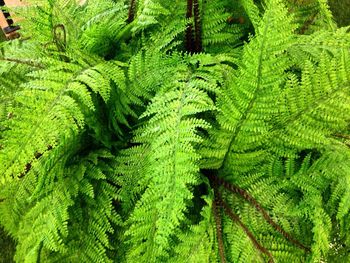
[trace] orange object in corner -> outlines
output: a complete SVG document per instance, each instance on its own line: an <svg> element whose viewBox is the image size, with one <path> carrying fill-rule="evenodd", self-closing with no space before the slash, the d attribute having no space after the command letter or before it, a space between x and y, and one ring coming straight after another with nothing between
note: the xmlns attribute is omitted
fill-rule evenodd
<svg viewBox="0 0 350 263"><path fill-rule="evenodd" d="M0 13L0 24L1 28L5 35L7 39L13 39L19 37L19 33L16 31L20 28L19 27L14 25L15 21L14 20L11 16L8 11L4 10L3 9ZM0 7L13 7L20 6L24 5L23 1L17 0L0 0Z"/></svg>

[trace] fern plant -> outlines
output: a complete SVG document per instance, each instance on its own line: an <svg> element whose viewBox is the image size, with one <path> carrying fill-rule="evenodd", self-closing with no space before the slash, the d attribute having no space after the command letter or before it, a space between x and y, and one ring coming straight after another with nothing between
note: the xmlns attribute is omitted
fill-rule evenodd
<svg viewBox="0 0 350 263"><path fill-rule="evenodd" d="M325 0L296 1L270 0L259 1L245 0L175 0L86 1L79 3L72 0L33 1L30 5L13 10L24 18L21 23L21 38L1 43L0 86L0 224L16 244L14 260L18 262L197 262L347 262L350 258L349 216L350 208L350 91L350 35L348 27L338 28Z"/></svg>

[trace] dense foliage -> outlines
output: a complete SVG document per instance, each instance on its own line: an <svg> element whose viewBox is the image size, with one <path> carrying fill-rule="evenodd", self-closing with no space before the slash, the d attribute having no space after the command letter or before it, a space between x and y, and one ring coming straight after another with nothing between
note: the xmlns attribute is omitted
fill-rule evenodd
<svg viewBox="0 0 350 263"><path fill-rule="evenodd" d="M15 262L174 262L179 263L244 262L350 262L350 81L350 28L337 28L326 0L289 1L277 0L254 1L250 0L129 0L74 1L64 0L38 0L16 11L23 19L20 39L0 43L0 224L16 243Z"/></svg>

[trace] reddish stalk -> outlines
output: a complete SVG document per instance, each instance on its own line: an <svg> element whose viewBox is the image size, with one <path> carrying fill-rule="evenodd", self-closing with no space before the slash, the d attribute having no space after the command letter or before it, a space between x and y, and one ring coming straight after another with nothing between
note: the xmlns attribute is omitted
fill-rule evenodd
<svg viewBox="0 0 350 263"><path fill-rule="evenodd" d="M25 166L25 171L21 173L18 177L18 178L22 178L23 177L29 173L32 167L32 163L35 159L39 159L43 154L44 153L36 152L34 155L34 157L32 161L28 162ZM46 151L50 151L52 148L51 144L50 146L49 144Z"/></svg>
<svg viewBox="0 0 350 263"><path fill-rule="evenodd" d="M202 33L201 22L201 18L200 13L198 0L194 0L193 6L194 16L195 33L194 48L194 52L201 52L202 50Z"/></svg>
<svg viewBox="0 0 350 263"><path fill-rule="evenodd" d="M135 16L136 4L136 0L131 0L130 3L129 7L128 16L127 22L130 23L134 20Z"/></svg>
<svg viewBox="0 0 350 263"><path fill-rule="evenodd" d="M220 202L217 196L217 194L215 194L215 198L212 205L214 215L216 226L217 237L218 243L219 253L221 261L221 263L226 263L224 248L222 233L222 226L220 208ZM213 191L215 193L217 189Z"/></svg>
<svg viewBox="0 0 350 263"><path fill-rule="evenodd" d="M232 193L237 194L243 198L251 204L263 217L266 221L268 223L278 232L285 238L298 247L302 249L307 252L311 251L310 250L310 249L294 238L288 233L284 230L275 222L273 220L268 214L266 210L260 205L260 203L245 190L216 176L208 175L208 176L210 180L214 180L218 185L221 185Z"/></svg>
<svg viewBox="0 0 350 263"><path fill-rule="evenodd" d="M263 246L259 243L253 234L248 228L240 219L231 209L226 202L224 202L222 198L219 198L220 205L223 206L224 209L226 213L231 219L233 221L237 223L242 228L245 233L253 243L254 247L262 253L266 255L269 259L268 263L274 263L274 260L272 254Z"/></svg>
<svg viewBox="0 0 350 263"><path fill-rule="evenodd" d="M194 49L193 29L192 23L190 23L187 27L185 34L185 45L186 49L189 53L193 53ZM187 7L186 18L189 19L193 17L193 11L192 13L193 5L193 0L187 0Z"/></svg>

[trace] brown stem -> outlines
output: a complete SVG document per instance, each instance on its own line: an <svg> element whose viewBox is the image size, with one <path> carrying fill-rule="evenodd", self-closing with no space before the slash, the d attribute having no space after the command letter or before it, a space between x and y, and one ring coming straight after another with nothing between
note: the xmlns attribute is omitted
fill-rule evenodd
<svg viewBox="0 0 350 263"><path fill-rule="evenodd" d="M130 2L128 14L128 20L127 18L128 23L130 23L134 20L135 16L136 4L136 0L131 0Z"/></svg>
<svg viewBox="0 0 350 263"><path fill-rule="evenodd" d="M186 50L190 53L192 53L194 48L193 29L192 23L190 23L187 27L185 34L186 39L185 42ZM192 18L193 14L192 10L193 8L193 0L187 0L187 8L186 17L187 19Z"/></svg>
<svg viewBox="0 0 350 263"><path fill-rule="evenodd" d="M22 64L27 65L32 67L43 68L44 68L44 66L38 63L35 63L29 60L24 60L13 58L0 58L0 60L4 61L13 62L18 64Z"/></svg>
<svg viewBox="0 0 350 263"><path fill-rule="evenodd" d="M294 238L288 233L284 230L276 223L273 220L268 214L265 209L261 206L257 200L253 197L245 190L216 176L209 175L209 179L215 180L219 186L220 185L221 185L232 193L237 194L243 198L255 207L256 210L261 213L263 217L266 221L268 223L278 232L284 237L292 243L298 247L308 252L311 250L307 247Z"/></svg>
<svg viewBox="0 0 350 263"><path fill-rule="evenodd" d="M263 246L259 243L253 234L247 227L240 219L231 209L226 202L224 202L222 198L219 198L220 205L223 206L224 209L227 215L235 222L239 224L239 225L250 239L256 248L262 253L266 255L269 259L268 263L273 263L274 261L272 254Z"/></svg>
<svg viewBox="0 0 350 263"><path fill-rule="evenodd" d="M29 173L32 167L32 164L33 160L37 159L39 159L43 154L44 153L36 152L34 154L34 159L29 162L25 165L25 171L23 172L19 175L18 174L18 178L22 178L23 177ZM46 152L52 150L52 146L48 144Z"/></svg>
<svg viewBox="0 0 350 263"><path fill-rule="evenodd" d="M214 189L215 197L215 198L212 205L214 215L216 226L217 238L218 242L219 252L221 260L221 263L226 263L225 255L224 251L224 247L222 233L222 226L220 209L219 200L217 196L216 191L218 189Z"/></svg>
<svg viewBox="0 0 350 263"><path fill-rule="evenodd" d="M202 50L202 33L201 22L201 18L200 13L198 0L194 0L193 6L194 16L195 33L194 48L194 52L201 52Z"/></svg>
<svg viewBox="0 0 350 263"><path fill-rule="evenodd" d="M350 140L350 135L338 134L333 134L333 136L344 139L346 139Z"/></svg>

